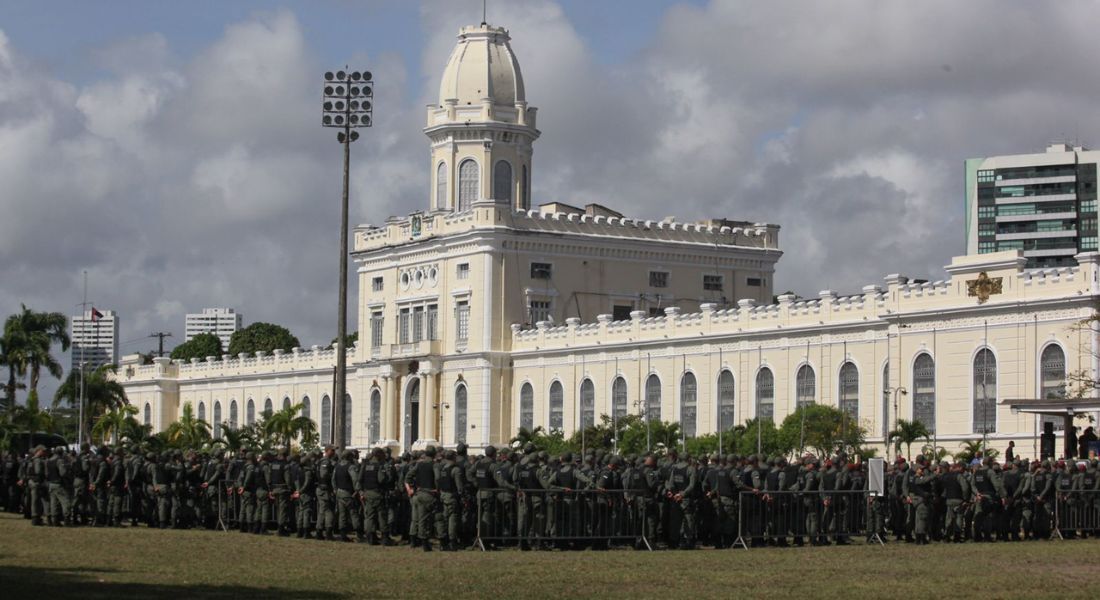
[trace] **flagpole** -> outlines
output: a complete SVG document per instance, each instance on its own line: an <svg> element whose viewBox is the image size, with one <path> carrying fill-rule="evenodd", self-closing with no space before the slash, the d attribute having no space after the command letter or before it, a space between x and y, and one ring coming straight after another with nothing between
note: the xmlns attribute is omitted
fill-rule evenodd
<svg viewBox="0 0 1100 600"><path fill-rule="evenodd" d="M84 408L85 383L84 379L85 363L86 329L86 322L84 319L87 312L87 271L83 270L83 296L81 305L82 309L82 323L81 332L82 338L80 352L79 396L78 439L78 448L82 446L83 442Z"/></svg>

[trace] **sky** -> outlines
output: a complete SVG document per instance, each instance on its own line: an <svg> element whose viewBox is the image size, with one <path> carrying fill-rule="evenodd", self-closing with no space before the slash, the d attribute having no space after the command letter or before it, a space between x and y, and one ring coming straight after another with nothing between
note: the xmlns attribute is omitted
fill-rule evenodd
<svg viewBox="0 0 1100 600"><path fill-rule="evenodd" d="M824 288L852 294L892 273L939 280L952 256L965 253L963 161L969 157L1038 152L1053 140L1100 144L1094 50L1100 7L1094 1L863 1L488 0L488 21L508 28L542 132L533 156L532 201L599 202L641 219L674 215L681 221L720 217L780 224L781 258L775 288L813 297ZM319 127L321 74L343 64L375 73L375 124L353 148L351 223L373 223L427 207L430 192L424 105L436 102L441 73L459 27L481 21L481 0L271 1L111 2L0 0L0 316L27 307L76 315L86 269L89 301L120 313L122 354L155 349L154 331L172 331L168 346L182 341L184 314L209 306L235 306L248 322L267 321L286 325L306 346L329 343L335 331L341 153L331 131Z"/></svg>

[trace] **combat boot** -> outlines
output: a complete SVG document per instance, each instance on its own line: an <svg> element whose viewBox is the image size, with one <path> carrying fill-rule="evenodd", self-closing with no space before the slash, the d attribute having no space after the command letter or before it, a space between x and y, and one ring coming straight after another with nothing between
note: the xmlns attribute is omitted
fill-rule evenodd
<svg viewBox="0 0 1100 600"><path fill-rule="evenodd" d="M423 552L430 552L433 550L432 545L430 538L425 538L422 542Z"/></svg>
<svg viewBox="0 0 1100 600"><path fill-rule="evenodd" d="M383 534L382 539L382 546L387 547L392 547L394 544L393 539L388 535Z"/></svg>

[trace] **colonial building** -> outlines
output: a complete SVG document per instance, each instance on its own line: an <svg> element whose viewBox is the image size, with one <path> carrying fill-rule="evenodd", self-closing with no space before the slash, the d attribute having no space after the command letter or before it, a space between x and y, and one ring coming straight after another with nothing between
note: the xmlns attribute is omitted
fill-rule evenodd
<svg viewBox="0 0 1100 600"><path fill-rule="evenodd" d="M985 435L996 445L1033 443L1036 416L1014 414L1001 400L1064 394L1068 372L1096 373L1095 336L1075 325L1088 316L1097 296L1100 254L1078 254L1075 266L1029 271L1019 251L956 258L947 268L951 279L927 284L895 274L851 297L826 291L813 299L771 295L775 266L780 257L777 225L718 219L690 223L633 219L595 203L579 209L556 201L531 208L532 147L539 134L506 29L483 25L462 29L442 78L438 102L427 110L431 184L425 210L355 229L353 258L358 265L360 342L349 353L346 436L351 446L413 447L431 443L505 444L521 426L573 431L606 415L640 414L681 423L689 436L712 432L757 416L780 420L802 402L836 405L854 414L879 444L897 418L919 419L933 429L941 446ZM155 430L165 429L189 403L221 433L222 422L234 427L256 420L263 411L302 402L327 442L332 436L334 350L316 347L255 356L221 356L181 363L159 358L146 367L125 359L120 377L130 398Z"/></svg>

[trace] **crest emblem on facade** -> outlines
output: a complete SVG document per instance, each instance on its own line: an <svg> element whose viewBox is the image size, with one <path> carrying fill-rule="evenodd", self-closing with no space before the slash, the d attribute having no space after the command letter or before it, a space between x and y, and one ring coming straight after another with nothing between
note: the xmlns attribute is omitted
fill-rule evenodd
<svg viewBox="0 0 1100 600"><path fill-rule="evenodd" d="M127 379L131 379L134 376L135 372L134 368L132 366L128 366L125 372L126 376Z"/></svg>
<svg viewBox="0 0 1100 600"><path fill-rule="evenodd" d="M422 219L420 215L414 215L411 220L410 228L412 237L417 237L421 235L422 227Z"/></svg>
<svg viewBox="0 0 1100 600"><path fill-rule="evenodd" d="M974 297L978 297L978 304L983 304L989 300L990 296L1002 293L1003 277L990 278L984 271L979 274L977 279L967 281L968 296Z"/></svg>

